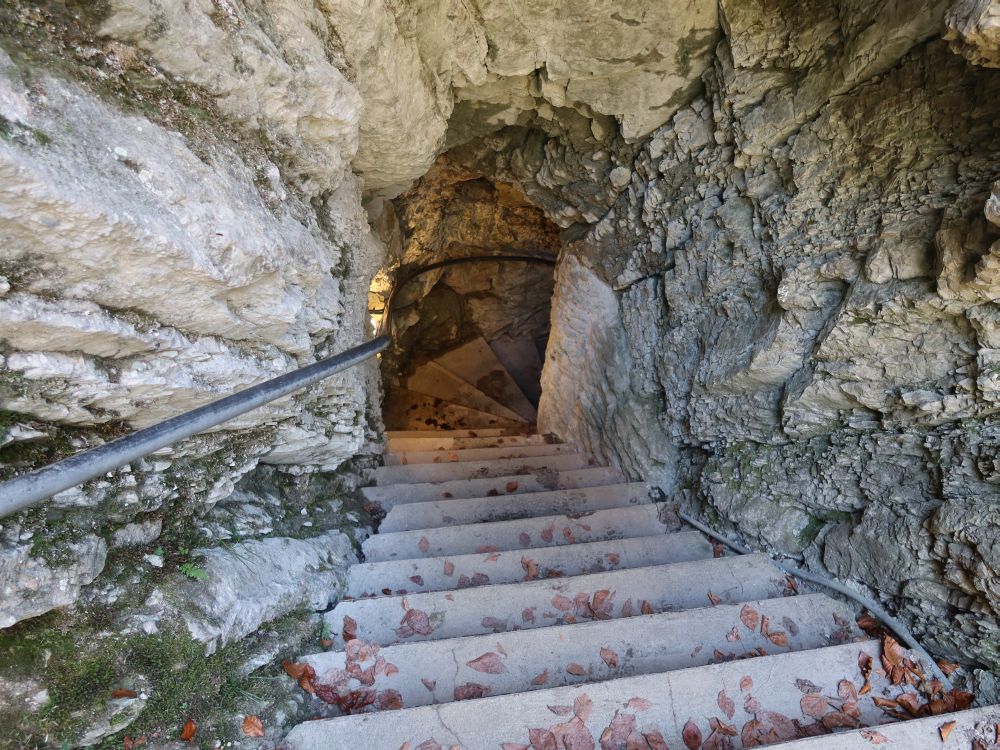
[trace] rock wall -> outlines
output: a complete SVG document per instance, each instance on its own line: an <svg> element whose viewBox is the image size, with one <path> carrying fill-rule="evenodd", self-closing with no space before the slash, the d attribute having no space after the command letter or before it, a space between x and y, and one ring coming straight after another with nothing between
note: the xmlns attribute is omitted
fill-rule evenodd
<svg viewBox="0 0 1000 750"><path fill-rule="evenodd" d="M1000 110L1000 75L977 64L990 56L989 23L954 25L943 42L947 7L941 3L751 3L722 1L723 36L699 97L651 135L636 155L628 185L605 216L571 244L558 270L552 339L544 373L540 425L618 462L634 476L650 476L687 507L758 548L802 558L807 565L870 591L901 613L928 647L941 656L1000 670L1000 563L997 524L997 331L995 261L1000 155L993 132ZM946 17L983 19L995 11L991 3L962 3Z"/></svg>

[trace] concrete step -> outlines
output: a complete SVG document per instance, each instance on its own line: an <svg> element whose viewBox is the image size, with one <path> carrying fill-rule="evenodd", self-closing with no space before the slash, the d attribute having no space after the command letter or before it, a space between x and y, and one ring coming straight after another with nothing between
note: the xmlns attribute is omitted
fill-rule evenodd
<svg viewBox="0 0 1000 750"><path fill-rule="evenodd" d="M446 433L438 436L389 438L386 447L386 452L415 451L433 451L478 448L488 448L539 445L559 442L546 436L537 434L518 436L451 437Z"/></svg>
<svg viewBox="0 0 1000 750"><path fill-rule="evenodd" d="M489 342L490 347L530 402L537 405L541 394L541 388L540 381L543 363L534 340L526 337L518 338L504 336Z"/></svg>
<svg viewBox="0 0 1000 750"><path fill-rule="evenodd" d="M399 451L387 452L383 458L386 466L431 464L521 458L580 453L575 445L559 443L545 443L536 445L521 446L513 445L509 446L421 451Z"/></svg>
<svg viewBox="0 0 1000 750"><path fill-rule="evenodd" d="M362 488L362 493L366 500L379 503L386 509L405 503L457 498L469 498L510 494L521 494L560 489L565 489L623 483L625 479L618 470L610 467L593 467L563 471L538 470L526 475L509 475L501 477L404 484Z"/></svg>
<svg viewBox="0 0 1000 750"><path fill-rule="evenodd" d="M401 430L388 429L385 434L388 440L406 438L462 438L495 437L510 435L520 435L529 434L521 427L514 428L453 429L443 430L433 428Z"/></svg>
<svg viewBox="0 0 1000 750"><path fill-rule="evenodd" d="M396 750L400 748L457 747L467 750L526 748L671 748L748 747L830 730L811 714L820 713L830 725L858 722L862 726L881 725L890 719L872 698L912 693L914 688L891 686L876 670L872 675L873 690L855 700L850 695L866 682L859 666L860 657L879 663L880 647L874 640L594 683L386 712L306 722L294 728L284 742L290 750L324 750L363 746L368 750ZM488 689L477 679L461 686L458 698L484 695ZM837 689L844 689L854 718L835 707L844 707ZM923 742L909 747L939 747L935 742ZM808 700L809 690L822 698Z"/></svg>
<svg viewBox="0 0 1000 750"><path fill-rule="evenodd" d="M453 702L456 688L467 683L482 684L494 696L701 666L729 659L826 647L862 638L850 609L824 595L814 594L627 618L623 620L601 620L545 628L391 646L372 653L360 666L363 671L380 656L397 668L374 676L373 690L397 690L405 707ZM343 652L325 652L302 658L316 670L315 684L328 686L344 694L366 687L360 680L347 674L347 655ZM748 606L771 623L769 633L783 633L787 641L778 646L757 628L749 629L740 617ZM568 664L576 664L581 668L567 671Z"/></svg>
<svg viewBox="0 0 1000 750"><path fill-rule="evenodd" d="M385 466L376 469L374 473L376 485L411 483L442 482L458 479L470 479L525 474L540 470L562 471L595 465L595 460L587 454L573 453L574 454L507 459L468 461L458 463Z"/></svg>
<svg viewBox="0 0 1000 750"><path fill-rule="evenodd" d="M650 488L644 483L628 483L566 490L477 498L444 500L400 505L390 511L378 528L381 533L510 520L540 516L586 512L650 503Z"/></svg>
<svg viewBox="0 0 1000 750"><path fill-rule="evenodd" d="M514 520L377 534L366 540L362 547L368 562L398 559L409 559L510 550L539 548L668 533L674 530L673 526L659 519L659 505L647 504L599 511L580 517L573 515L554 515Z"/></svg>
<svg viewBox="0 0 1000 750"><path fill-rule="evenodd" d="M347 595L354 598L369 596L450 590L457 588L577 575L609 570L657 565L713 558L713 547L700 532L690 532L603 541L530 550L515 550L497 553L363 563L352 566L348 573Z"/></svg>
<svg viewBox="0 0 1000 750"><path fill-rule="evenodd" d="M386 426L394 430L408 430L426 427L430 429L448 429L509 428L525 429L527 425L523 422L506 419L462 405L431 397L403 389L394 389L383 403L383 418Z"/></svg>
<svg viewBox="0 0 1000 750"><path fill-rule="evenodd" d="M620 570L569 577L447 591L342 601L326 617L335 649L344 649L343 630L363 640L384 644L460 637L566 624L585 619L615 618L700 607L710 603L735 603L781 596L787 584L784 575L763 555L741 556Z"/></svg>
<svg viewBox="0 0 1000 750"><path fill-rule="evenodd" d="M887 748L906 748L912 750L931 748L935 750L970 750L1000 747L1000 704L953 713L910 720L878 727L875 734L870 730L857 730L770 745L768 750L871 750L873 745L881 745ZM948 739L941 740L946 730Z"/></svg>
<svg viewBox="0 0 1000 750"><path fill-rule="evenodd" d="M406 380L405 385L410 391L461 404L517 422L533 423L534 417L527 419L495 400L455 374L434 362L429 362L417 368Z"/></svg>
<svg viewBox="0 0 1000 750"><path fill-rule="evenodd" d="M534 422L537 416L534 406L521 390L513 378L484 339L477 338L436 358L435 362L469 383L498 402L505 405L522 416L530 422Z"/></svg>

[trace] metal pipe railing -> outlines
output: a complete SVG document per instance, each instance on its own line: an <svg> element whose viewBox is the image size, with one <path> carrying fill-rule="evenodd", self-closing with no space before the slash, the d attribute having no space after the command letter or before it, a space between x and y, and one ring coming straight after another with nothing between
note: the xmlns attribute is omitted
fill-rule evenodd
<svg viewBox="0 0 1000 750"><path fill-rule="evenodd" d="M209 429L268 403L307 387L376 355L389 346L392 328L391 319L392 305L399 290L422 274L447 266L480 261L518 261L554 264L554 259L530 255L489 255L452 259L428 265L411 273L395 286L385 306L384 315L374 339L341 353L243 390L232 395L91 449L22 475L0 484L0 519L70 488L98 477L178 441Z"/></svg>

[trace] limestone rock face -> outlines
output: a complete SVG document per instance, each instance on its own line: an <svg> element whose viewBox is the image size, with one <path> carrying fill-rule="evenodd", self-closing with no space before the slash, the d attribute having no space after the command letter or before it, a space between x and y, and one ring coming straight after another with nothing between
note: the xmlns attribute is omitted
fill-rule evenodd
<svg viewBox="0 0 1000 750"><path fill-rule="evenodd" d="M997 215L1000 156L991 128L1000 112L1000 76L966 61L988 62L989 3L958 3L947 16L953 30L960 10L980 26L961 26L978 51L940 40L948 4L781 3L780 11L754 3L721 3L723 33L714 66L703 77L705 93L644 141L613 208L569 247L559 267L539 424L618 463L635 476L649 476L696 511L707 511L756 547L800 556L817 569L868 588L901 612L938 653L1000 667L995 642L1000 620L994 547L997 372Z"/></svg>
<svg viewBox="0 0 1000 750"><path fill-rule="evenodd" d="M977 65L989 67L1000 67L1000 5L992 0L958 0L949 10L946 20L947 28L944 38L949 40L951 49Z"/></svg>

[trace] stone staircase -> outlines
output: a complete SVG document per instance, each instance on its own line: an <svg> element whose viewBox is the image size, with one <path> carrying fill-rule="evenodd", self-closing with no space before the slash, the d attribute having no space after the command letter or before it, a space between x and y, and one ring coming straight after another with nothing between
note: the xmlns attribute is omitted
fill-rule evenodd
<svg viewBox="0 0 1000 750"><path fill-rule="evenodd" d="M351 568L345 599L326 616L330 648L288 667L303 687L342 709L345 716L301 723L283 741L289 750L383 749L388 750L615 750L718 750L765 745L786 748L867 748L874 745L944 748L992 748L1000 731L1000 709L967 709L970 696L944 693L909 652L863 634L850 607L821 593L806 593L762 555L726 556L698 532L685 530L650 486L628 480L573 446L533 433L534 407L479 341L418 370L387 406L388 441L384 464L364 496L387 511L378 533L363 544L365 561Z"/></svg>

